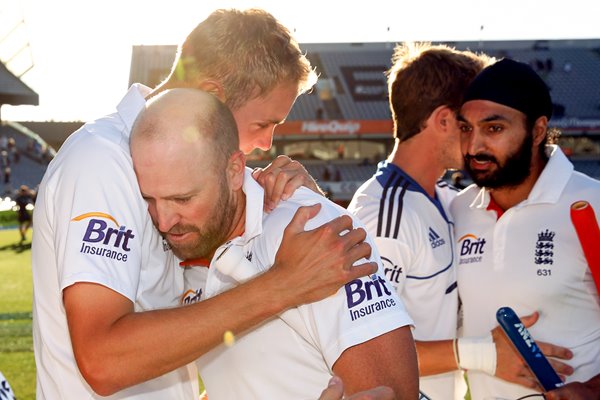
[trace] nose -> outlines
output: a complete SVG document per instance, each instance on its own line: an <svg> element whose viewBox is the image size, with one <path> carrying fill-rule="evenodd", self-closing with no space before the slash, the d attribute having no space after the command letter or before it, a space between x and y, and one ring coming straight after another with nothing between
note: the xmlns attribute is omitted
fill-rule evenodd
<svg viewBox="0 0 600 400"><path fill-rule="evenodd" d="M149 203L148 209L155 227L161 232L165 233L170 231L177 223L179 219L178 214L165 202L156 201L158 202Z"/></svg>
<svg viewBox="0 0 600 400"><path fill-rule="evenodd" d="M257 137L255 143L254 141L254 146L259 149L264 151L268 151L272 146L272 143L274 132L275 127L273 125L273 127L266 129Z"/></svg>
<svg viewBox="0 0 600 400"><path fill-rule="evenodd" d="M476 129L474 129L470 132L466 133L462 133L461 138L461 144L463 156L464 155L468 154L473 155L482 150L483 146L483 141L481 135L478 134Z"/></svg>

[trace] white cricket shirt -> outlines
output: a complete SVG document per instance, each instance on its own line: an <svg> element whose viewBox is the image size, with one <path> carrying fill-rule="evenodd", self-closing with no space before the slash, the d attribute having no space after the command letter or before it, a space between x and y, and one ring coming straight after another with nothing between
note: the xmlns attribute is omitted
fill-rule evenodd
<svg viewBox="0 0 600 400"><path fill-rule="evenodd" d="M509 306L521 317L537 311L541 314L538 322L528 329L535 341L553 343L573 350L574 358L565 362L575 368L575 372L566 382L585 381L600 372L600 300L580 244L570 219L570 206L574 201L587 200L595 210L598 219L600 210L600 182L573 170L573 165L557 146L547 146L551 154L550 159L526 200L507 210L498 220L496 211L489 209L491 199L488 191L472 185L458 195L451 206L456 225L459 291L463 304L465 336L483 336L496 326L496 312L500 307ZM514 399L535 392L476 371L467 372L473 400L492 396Z"/></svg>
<svg viewBox="0 0 600 400"><path fill-rule="evenodd" d="M382 259L386 275L403 301L415 325L414 339L423 341L453 339L456 335L458 307L454 254L453 223L447 210L448 205L457 192L443 182L436 184L436 198L431 198L418 183L396 165L387 161L381 161L375 175L363 184L356 192L348 208L351 213L358 216L374 239ZM454 384L457 373L452 372L420 378L420 390L433 399L454 399Z"/></svg>
<svg viewBox="0 0 600 400"><path fill-rule="evenodd" d="M184 367L150 381L129 388L109 397L101 397L95 394L79 373L74 357L62 297L63 289L77 282L91 282L103 285L123 295L134 303L136 312L177 306L183 287L183 272L153 226L136 180L129 151L129 135L134 120L144 106L149 89L140 85L134 85L118 106L116 113L87 124L69 137L48 167L41 184L35 208L32 259L34 293L33 310L33 335L37 374L37 399L196 399L198 395L195 368Z"/></svg>
<svg viewBox="0 0 600 400"><path fill-rule="evenodd" d="M317 399L332 375L332 366L344 350L398 328L412 323L401 302L384 276L381 270L372 276L350 282L334 295L324 300L295 308L237 337L233 346L221 345L196 361L210 400L233 399ZM283 232L299 206L321 203L323 207L316 217L308 221L306 230L313 229L347 212L342 208L305 188L298 189L290 199L282 202L269 214L263 214L263 189L252 179L248 169L243 183L247 199L245 234L218 248L209 268L195 267L186 270L186 279L193 290L206 277L205 296L210 297L237 284L233 276L243 275L247 278L271 267L282 239ZM374 247L370 261L379 261L379 257ZM250 261L241 267L240 257ZM232 271L231 275L221 273L225 270ZM247 268L246 272L240 272L238 268ZM355 218L355 227L361 224Z"/></svg>

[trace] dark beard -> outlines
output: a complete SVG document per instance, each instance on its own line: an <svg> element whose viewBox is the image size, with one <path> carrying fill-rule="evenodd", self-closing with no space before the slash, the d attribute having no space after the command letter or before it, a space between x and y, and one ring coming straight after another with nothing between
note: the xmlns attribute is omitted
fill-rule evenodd
<svg viewBox="0 0 600 400"><path fill-rule="evenodd" d="M474 156L467 154L465 157L465 167L474 182L479 186L494 189L520 186L530 174L532 156L533 134L527 134L518 150L508 157L503 165L500 165L498 161L494 156L487 154L478 154ZM485 160L493 162L498 168L494 171L483 172L471 169L470 162L472 159L479 160Z"/></svg>

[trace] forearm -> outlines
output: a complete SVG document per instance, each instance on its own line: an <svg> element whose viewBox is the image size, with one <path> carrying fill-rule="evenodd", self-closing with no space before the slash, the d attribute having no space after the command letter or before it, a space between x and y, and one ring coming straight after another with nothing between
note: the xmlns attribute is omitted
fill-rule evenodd
<svg viewBox="0 0 600 400"><path fill-rule="evenodd" d="M426 376L449 372L459 369L470 369L482 371L494 376L496 368L496 354L495 345L491 336L480 337L460 338L454 340L432 341L417 341L416 344L419 363L419 376Z"/></svg>
<svg viewBox="0 0 600 400"><path fill-rule="evenodd" d="M103 328L87 326L79 319L77 326L72 329L73 344L79 367L84 377L97 393L107 395L159 376L191 362L223 342L225 332L230 331L237 334L283 311L285 304L277 298L277 275L265 274L256 279L208 300L183 307L143 312L129 312Z"/></svg>
<svg viewBox="0 0 600 400"><path fill-rule="evenodd" d="M457 358L455 355L455 348L453 348L453 340L442 340L438 341L416 341L416 346L419 365L419 376L426 376L439 374L453 371L458 369Z"/></svg>

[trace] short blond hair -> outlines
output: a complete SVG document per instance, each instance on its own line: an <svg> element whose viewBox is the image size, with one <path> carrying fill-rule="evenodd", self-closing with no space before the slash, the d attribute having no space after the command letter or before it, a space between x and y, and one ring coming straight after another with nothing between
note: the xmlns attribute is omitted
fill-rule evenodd
<svg viewBox="0 0 600 400"><path fill-rule="evenodd" d="M222 85L225 97L225 103L234 111L250 100L267 94L280 84L294 83L298 85L298 95L308 91L317 80L317 76L309 61L301 51L298 44L288 29L269 13L260 9L251 9L243 11L232 9L220 9L213 12L192 31L180 46L172 74L182 80L192 81L213 80Z"/></svg>

